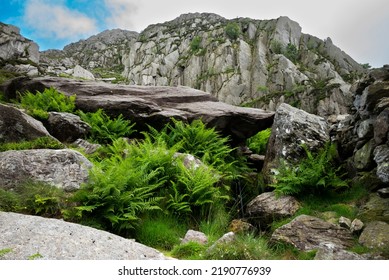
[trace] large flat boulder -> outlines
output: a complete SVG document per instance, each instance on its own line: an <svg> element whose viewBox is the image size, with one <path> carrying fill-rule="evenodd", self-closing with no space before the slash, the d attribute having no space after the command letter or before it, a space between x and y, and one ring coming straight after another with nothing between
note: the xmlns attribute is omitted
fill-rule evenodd
<svg viewBox="0 0 389 280"><path fill-rule="evenodd" d="M26 150L16 151L12 150L0 153L0 177L1 187L8 189L15 187L19 184L30 180L47 183L67 191L71 191L80 188L81 184L88 180L89 170L92 166L91 162L80 153L76 151L68 149L59 150L41 149L35 150Z"/></svg>
<svg viewBox="0 0 389 280"><path fill-rule="evenodd" d="M164 255L156 250L136 242L107 232L84 226L59 220L19 214L13 213L0 212L0 249L10 249L10 252L2 256L1 259L16 260L26 260L32 257L39 259L50 260L144 260L151 259L160 260L167 259Z"/></svg>
<svg viewBox="0 0 389 280"><path fill-rule="evenodd" d="M92 81L83 81L50 77L41 77L32 79L19 79L4 85L0 88L8 98L14 98L16 92L33 91L53 87L67 95L76 95L76 107L84 111L96 111L101 107L108 115L115 116L122 114L125 118L135 121L139 127L148 124L155 127L160 127L173 118L190 122L195 119L201 119L210 126L214 127L225 135L230 135L234 140L241 141L266 128L271 127L273 122L274 112L269 112L259 109L238 107L219 102L208 93L187 87L149 86L118 85Z"/></svg>

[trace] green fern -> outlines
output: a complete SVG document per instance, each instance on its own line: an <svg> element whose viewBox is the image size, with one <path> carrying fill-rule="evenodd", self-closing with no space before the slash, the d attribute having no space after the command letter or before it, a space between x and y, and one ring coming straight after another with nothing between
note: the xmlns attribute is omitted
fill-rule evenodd
<svg viewBox="0 0 389 280"><path fill-rule="evenodd" d="M27 110L28 113L34 117L43 120L47 120L50 111L61 112L73 112L75 109L75 102L76 96L66 96L53 88L49 88L41 92L32 93L28 91L24 94L20 96L20 102L22 107Z"/></svg>
<svg viewBox="0 0 389 280"><path fill-rule="evenodd" d="M251 150L255 153L260 154L265 154L266 150L267 143L271 133L271 128L268 128L268 129L258 132L258 133L251 137L247 140L247 144L250 150Z"/></svg>
<svg viewBox="0 0 389 280"><path fill-rule="evenodd" d="M298 166L291 166L282 161L278 173L275 177L276 183L272 185L278 195L289 195L305 193L319 193L331 190L345 190L348 186L346 181L342 179L340 173L342 167L334 168L337 155L336 145L328 144L316 154L314 154L305 146L303 146L307 157L299 162Z"/></svg>
<svg viewBox="0 0 389 280"><path fill-rule="evenodd" d="M99 110L93 113L86 113L79 111L78 113L82 120L86 122L91 126L90 139L92 142L96 142L102 144L112 143L112 141L121 137L127 137L131 135L135 131L133 128L135 124L131 124L131 122L124 119L122 115L119 115L116 119L111 119L101 108Z"/></svg>

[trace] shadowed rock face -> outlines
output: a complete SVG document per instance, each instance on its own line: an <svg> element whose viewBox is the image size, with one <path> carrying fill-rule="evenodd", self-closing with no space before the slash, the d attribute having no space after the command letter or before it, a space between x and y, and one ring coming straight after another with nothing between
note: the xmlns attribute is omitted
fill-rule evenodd
<svg viewBox="0 0 389 280"><path fill-rule="evenodd" d="M101 107L108 115L115 116L121 114L126 118L136 122L139 127L143 127L147 124L158 128L169 122L171 118L190 122L196 119L201 119L210 126L214 127L224 135L229 136L235 141L239 142L272 125L274 113L258 109L239 107L219 102L208 93L185 87L158 87L117 85L100 82L82 81L48 77L29 79L20 79L17 83L12 82L3 86L3 92L7 93L7 98L12 98L17 91L22 92L29 90L53 87L67 95L76 95L76 107L84 111L96 111Z"/></svg>

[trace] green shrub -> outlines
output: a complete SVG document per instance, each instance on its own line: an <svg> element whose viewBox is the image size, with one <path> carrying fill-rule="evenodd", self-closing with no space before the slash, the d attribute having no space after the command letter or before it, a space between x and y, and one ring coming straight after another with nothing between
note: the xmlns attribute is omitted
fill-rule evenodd
<svg viewBox="0 0 389 280"><path fill-rule="evenodd" d="M137 241L145 245L155 248L163 250L171 250L175 245L179 244L180 240L180 236L184 235L186 230L183 224L178 224L176 219L170 216L162 215L152 218L148 218L142 219L142 221L136 232L136 237Z"/></svg>
<svg viewBox="0 0 389 280"><path fill-rule="evenodd" d="M299 56L299 52L297 48L294 44L289 43L286 47L284 52L283 53L288 59L294 63L296 63L298 60Z"/></svg>
<svg viewBox="0 0 389 280"><path fill-rule="evenodd" d="M0 143L0 152L6 151L9 150L18 150L39 149L63 149L65 146L57 140L51 137L47 136L43 137L28 141L16 142Z"/></svg>
<svg viewBox="0 0 389 280"><path fill-rule="evenodd" d="M283 44L280 41L274 40L273 39L270 45L271 50L276 54L283 54L284 52L284 48Z"/></svg>
<svg viewBox="0 0 389 280"><path fill-rule="evenodd" d="M225 28L225 32L228 38L232 40L235 40L239 38L241 31L239 24L235 22L229 22L226 26Z"/></svg>
<svg viewBox="0 0 389 280"><path fill-rule="evenodd" d="M192 40L190 44L191 51L195 53L199 50L200 50L201 42L202 40L200 36L195 36Z"/></svg>
<svg viewBox="0 0 389 280"><path fill-rule="evenodd" d="M191 241L187 243L174 246L174 247L171 252L172 257L180 259L193 260L199 260L203 259L205 253L206 247L203 245L196 242Z"/></svg>
<svg viewBox="0 0 389 280"><path fill-rule="evenodd" d="M211 248L207 250L205 258L209 260L263 260L274 259L274 254L268 246L267 240L261 237L257 238L252 235L237 235L234 241L225 243L221 242L216 244Z"/></svg>
<svg viewBox="0 0 389 280"><path fill-rule="evenodd" d="M37 92L34 94L28 91L23 95L20 96L20 100L21 106L27 110L30 115L39 119L43 120L47 119L49 115L48 112L52 111L61 112L73 112L75 108L75 102L76 96L66 96L53 88L49 88L44 90L43 92Z"/></svg>
<svg viewBox="0 0 389 280"><path fill-rule="evenodd" d="M78 113L82 120L86 122L91 126L90 139L92 142L96 142L102 144L112 143L112 141L121 137L127 137L131 135L135 131L133 128L134 124L127 120L123 119L123 116L121 115L114 119L111 119L101 108L99 110L93 113L86 113L79 111Z"/></svg>
<svg viewBox="0 0 389 280"><path fill-rule="evenodd" d="M269 138L271 134L271 128L268 128L268 129L258 132L257 134L251 137L247 140L247 144L250 150L251 150L255 153L260 154L265 154L266 150L267 143Z"/></svg>
<svg viewBox="0 0 389 280"><path fill-rule="evenodd" d="M34 215L38 215L48 217L62 217L61 211L66 208L66 196L64 191L48 184L37 182L25 182L10 190L6 190L0 189L0 211L11 211Z"/></svg>
<svg viewBox="0 0 389 280"><path fill-rule="evenodd" d="M334 162L337 156L336 146L332 144L328 144L315 155L314 156L304 145L303 147L307 155L307 158L301 160L297 166L290 166L284 163L282 163L275 178L276 183L272 185L278 195L287 195L312 193L319 194L331 190L345 190L348 186L347 182L340 177L339 173L341 167L336 168Z"/></svg>

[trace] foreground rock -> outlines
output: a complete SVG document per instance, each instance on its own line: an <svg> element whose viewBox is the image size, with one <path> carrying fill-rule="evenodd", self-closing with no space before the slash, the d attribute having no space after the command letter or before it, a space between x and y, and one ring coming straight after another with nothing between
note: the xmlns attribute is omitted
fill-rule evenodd
<svg viewBox="0 0 389 280"><path fill-rule="evenodd" d="M250 220L255 222L257 224L262 228L265 228L269 225L275 220L290 217L296 213L300 206L298 202L294 197L290 196L284 196L276 197L275 192L266 192L258 196L250 202L248 203L246 212L250 216Z"/></svg>
<svg viewBox="0 0 389 280"><path fill-rule="evenodd" d="M310 151L315 151L324 146L325 143L329 141L328 125L323 118L293 107L285 103L280 105L276 112L272 129L267 148L263 170L266 182L272 182L271 176L279 167L281 161L291 164L298 162L299 159L307 155L301 145L305 144Z"/></svg>
<svg viewBox="0 0 389 280"><path fill-rule="evenodd" d="M389 224L384 222L379 221L375 221L366 225L366 226L359 238L359 242L363 245L369 248L384 252L387 254L389 251Z"/></svg>
<svg viewBox="0 0 389 280"><path fill-rule="evenodd" d="M325 248L319 248L316 254L314 259L317 260L362 260L367 259L362 256L353 252L351 252L331 246L329 246Z"/></svg>
<svg viewBox="0 0 389 280"><path fill-rule="evenodd" d="M364 222L381 221L389 223L389 198L384 198L380 197L377 193L372 193L369 197L368 201L363 205L359 211L358 216L358 218L362 220Z"/></svg>
<svg viewBox="0 0 389 280"><path fill-rule="evenodd" d="M0 88L5 94L7 98L14 98L17 91L24 92L28 90L33 91L53 87L67 95L77 95L76 106L85 112L96 111L101 108L109 115L114 116L121 114L126 118L136 122L139 127L146 128L146 124L156 127L161 127L173 118L190 122L195 119L202 119L205 123L226 135L230 135L235 141L242 141L258 132L271 126L273 121L274 113L258 109L238 107L219 102L208 93L184 87L158 87L115 85L101 82L81 81L51 77L28 79L19 79L17 83L12 81Z"/></svg>
<svg viewBox="0 0 389 280"><path fill-rule="evenodd" d="M46 136L50 136L49 132L46 129L41 123L23 112L22 111L11 106L0 104L0 143L5 142L17 142L37 139L37 138Z"/></svg>
<svg viewBox="0 0 389 280"><path fill-rule="evenodd" d="M70 113L56 112L50 112L49 117L47 121L47 127L51 135L52 135L62 142L70 143L75 141L80 138L85 138L91 128L90 125L82 121L79 116Z"/></svg>
<svg viewBox="0 0 389 280"><path fill-rule="evenodd" d="M153 259L160 260L167 259L161 253L153 249L133 241L103 231L80 225L66 222L60 220L10 213L0 212L0 247L12 250L3 256L2 259L15 260L26 260L34 256L39 259L50 260L142 260Z"/></svg>
<svg viewBox="0 0 389 280"><path fill-rule="evenodd" d="M307 251L323 248L327 248L329 246L333 248L345 249L352 246L353 242L353 237L349 231L337 225L327 222L315 217L306 215L302 215L297 217L289 223L275 230L271 237L271 241L276 242L278 241L285 242L294 246L300 250Z"/></svg>
<svg viewBox="0 0 389 280"><path fill-rule="evenodd" d="M36 150L8 151L0 153L0 180L3 188L9 189L14 187L21 183L31 180L50 184L68 191L72 191L79 188L81 184L87 181L88 177L88 172L92 165L82 154L73 150L56 150L40 149Z"/></svg>

